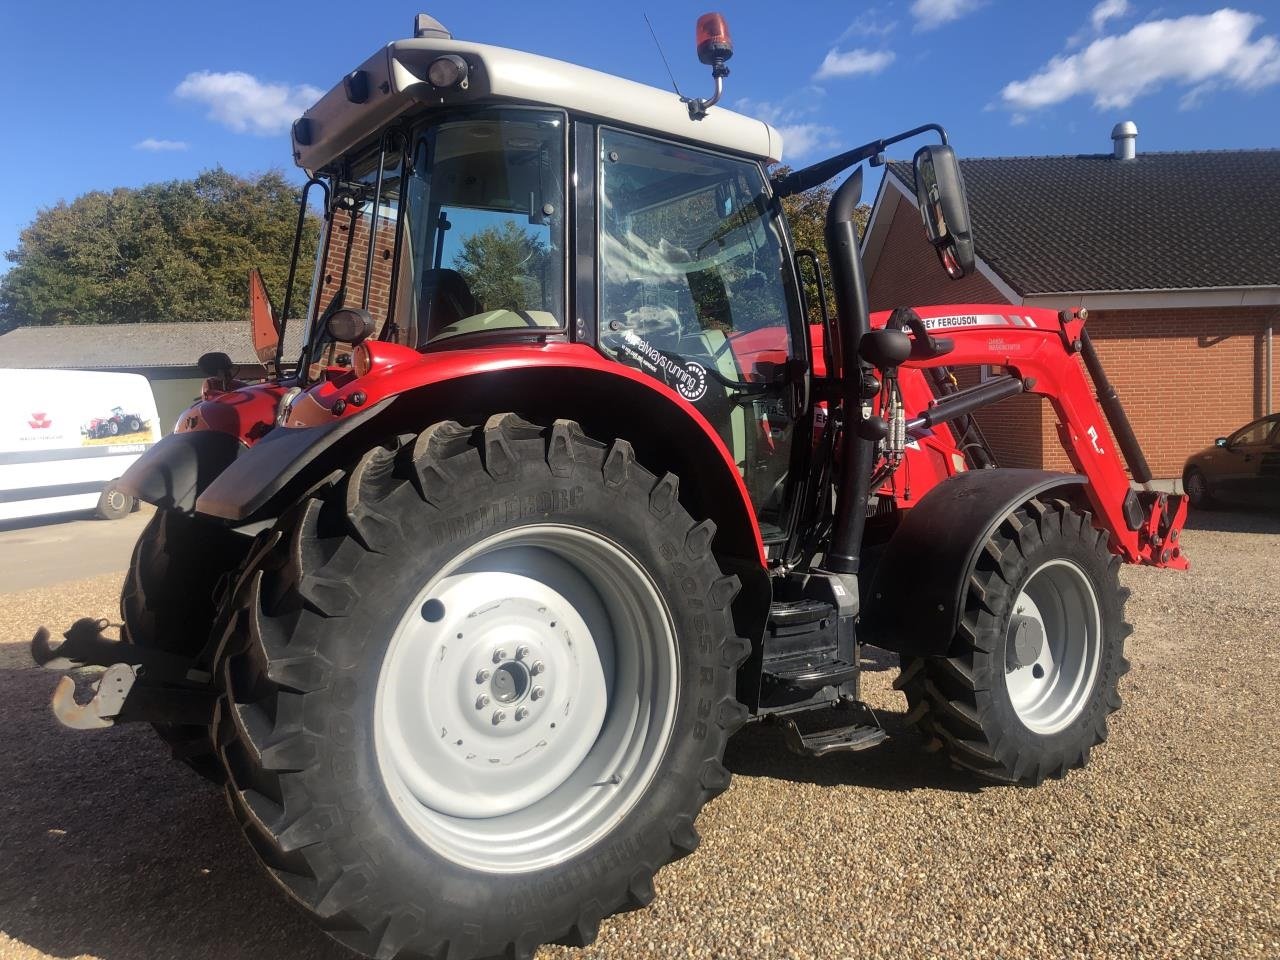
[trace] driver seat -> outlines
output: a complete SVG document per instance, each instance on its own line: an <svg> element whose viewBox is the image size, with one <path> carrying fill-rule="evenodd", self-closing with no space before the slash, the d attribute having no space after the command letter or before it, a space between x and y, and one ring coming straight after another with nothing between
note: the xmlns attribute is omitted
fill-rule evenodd
<svg viewBox="0 0 1280 960"><path fill-rule="evenodd" d="M428 342L441 331L463 319L484 312L484 307L475 296L461 273L448 267L426 271L423 276L422 287L422 299L427 319L426 330Z"/></svg>

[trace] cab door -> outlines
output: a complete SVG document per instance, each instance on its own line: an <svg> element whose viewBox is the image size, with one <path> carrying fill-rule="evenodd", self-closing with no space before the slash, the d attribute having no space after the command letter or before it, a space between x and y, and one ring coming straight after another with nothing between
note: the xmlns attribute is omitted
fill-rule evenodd
<svg viewBox="0 0 1280 960"><path fill-rule="evenodd" d="M696 407L718 431L741 473L755 505L766 542L782 539L792 453L807 367L793 362L803 351L798 292L779 216L760 166L752 161L725 156L626 131L602 128L599 135L598 210L599 345L606 354L665 382Z"/></svg>

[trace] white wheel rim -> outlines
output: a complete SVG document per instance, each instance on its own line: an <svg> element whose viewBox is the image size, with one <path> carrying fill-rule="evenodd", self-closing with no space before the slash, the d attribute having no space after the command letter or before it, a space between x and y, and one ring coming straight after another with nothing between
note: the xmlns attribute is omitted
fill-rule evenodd
<svg viewBox="0 0 1280 960"><path fill-rule="evenodd" d="M1092 695L1101 660L1102 619L1095 589L1085 571L1071 560L1059 559L1043 564L1028 577L1013 606L1006 641L1006 687L1017 717L1029 730L1044 735L1056 733L1067 727L1079 716ZM1038 625L1042 639L1035 655L1020 659L1013 638L1021 617Z"/></svg>
<svg viewBox="0 0 1280 960"><path fill-rule="evenodd" d="M650 785L667 746L674 721L678 671L674 628L667 606L648 574L617 544L581 528L550 524L517 528L484 540L431 578L404 610L384 657L375 700L375 738L380 774L403 820L432 850L473 869L505 873L535 870L564 860L587 848L614 828Z"/></svg>

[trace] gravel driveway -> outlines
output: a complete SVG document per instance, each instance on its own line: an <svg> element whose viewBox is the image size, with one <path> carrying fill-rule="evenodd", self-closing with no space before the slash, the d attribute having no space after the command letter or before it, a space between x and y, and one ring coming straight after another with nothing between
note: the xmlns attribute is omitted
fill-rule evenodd
<svg viewBox="0 0 1280 960"><path fill-rule="evenodd" d="M652 907L604 922L598 943L584 952L549 947L542 958L744 957L1280 957L1280 737L1280 518L1203 512L1184 536L1195 569L1188 574L1129 568L1132 673L1121 683L1126 704L1088 769L1035 789L983 787L927 755L910 733L863 754L804 760L787 753L775 728L749 726L732 741L727 761L735 782L698 820L704 841L697 854L661 872ZM0 645L0 758L5 782L0 797L0 958L92 956L109 960L180 958L334 958L351 956L318 933L264 877L225 810L221 795L173 762L146 728L131 726L92 735L58 729L46 706L55 676L25 667L25 645ZM4 596L0 640L25 641L39 622L62 625L75 614L115 615L118 574ZM904 704L893 690L891 657L870 662L866 696L897 730Z"/></svg>

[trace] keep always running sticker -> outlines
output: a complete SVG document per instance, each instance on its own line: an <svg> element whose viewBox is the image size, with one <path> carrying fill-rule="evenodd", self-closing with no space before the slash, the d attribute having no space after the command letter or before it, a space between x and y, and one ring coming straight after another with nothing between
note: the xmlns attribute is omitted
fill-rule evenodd
<svg viewBox="0 0 1280 960"><path fill-rule="evenodd" d="M690 402L697 402L706 394L708 377L706 367L697 361L684 359L659 350L633 331L626 331L618 338L608 338L613 341L610 345L623 357L635 364L638 368L674 387L680 395Z"/></svg>

